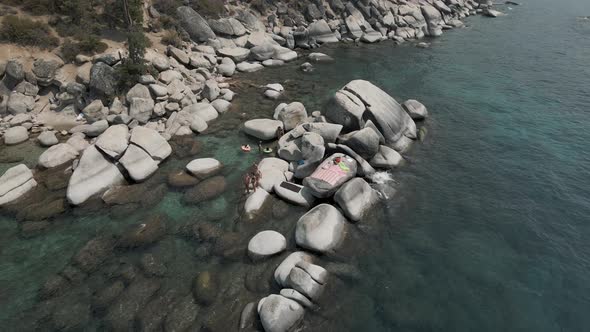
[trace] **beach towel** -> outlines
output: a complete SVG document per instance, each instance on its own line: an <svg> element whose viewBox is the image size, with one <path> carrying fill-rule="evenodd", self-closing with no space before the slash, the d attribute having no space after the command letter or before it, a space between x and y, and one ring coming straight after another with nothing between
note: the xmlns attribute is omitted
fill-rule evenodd
<svg viewBox="0 0 590 332"><path fill-rule="evenodd" d="M341 178L346 176L347 171L343 170L340 165L333 165L326 168L322 167L318 168L311 176L313 178L324 181L332 185L336 184ZM348 167L344 166L348 169Z"/></svg>

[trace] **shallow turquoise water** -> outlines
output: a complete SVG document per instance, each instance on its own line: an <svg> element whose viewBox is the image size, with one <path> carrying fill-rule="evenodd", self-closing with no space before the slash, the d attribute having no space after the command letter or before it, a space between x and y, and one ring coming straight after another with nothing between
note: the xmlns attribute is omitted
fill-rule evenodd
<svg viewBox="0 0 590 332"><path fill-rule="evenodd" d="M302 74L294 67L266 70L259 75L243 77L257 84L283 82L287 90L286 99L303 101L309 112L322 109L327 97L349 81L358 78L370 80L401 101L412 97L429 106L428 137L407 154L409 164L394 175L398 191L378 214L358 225L353 247L325 261L353 263L362 273L362 280L340 283L318 312L306 314L306 331L590 331L590 224L590 150L586 145L590 137L590 21L576 20L576 16L590 15L590 3L579 0L552 1L538 0L513 9L501 7L508 15L495 19L469 18L467 28L446 33L425 50L408 45L397 47L390 43L357 47L333 47L322 50L336 57L335 63L318 65L314 74ZM119 219L99 213L81 216L66 215L62 226L34 239L20 240L13 220L0 217L0 321L18 316L36 304L37 289L47 276L59 272L81 246L97 234L116 233L154 211L166 211L178 225L188 220L215 220L226 229L242 233L245 239L261 228L276 229L288 234L301 211L292 211L288 218L272 217L257 224L235 224L241 194L230 190L226 196L192 208L181 204L179 192L171 192L153 209ZM243 88L232 119L221 119L213 134L199 138L204 147L199 157L215 156L227 165L224 174L232 184L239 183L240 174L258 157L241 155L236 147L248 139L237 131L241 112L245 118L271 114L276 103L259 98L250 99L253 89ZM256 268L244 261L228 263L213 259L199 260L192 255L199 245L170 235L152 252L165 252L170 273L165 282L186 288L195 272L214 268L225 272L225 280ZM262 291L239 295L240 299L256 300L270 291L262 286ZM167 163L162 172L180 168L187 160ZM232 330L236 323L234 309L227 319L227 330Z"/></svg>

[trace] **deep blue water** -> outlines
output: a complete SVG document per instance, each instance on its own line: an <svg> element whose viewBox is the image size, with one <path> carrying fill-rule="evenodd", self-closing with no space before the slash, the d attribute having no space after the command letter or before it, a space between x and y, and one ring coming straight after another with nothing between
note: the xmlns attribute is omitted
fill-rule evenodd
<svg viewBox="0 0 590 332"><path fill-rule="evenodd" d="M429 107L431 116L427 123L429 135L425 143L417 146L409 155L412 163L394 176L399 181L401 194L389 206L388 217L383 220L388 226L359 260L369 280L353 292L362 304L355 306L353 318L345 323L355 330L432 331L590 331L590 150L587 145L590 140L590 21L577 20L576 16L590 14L590 2L578 0L554 1L529 1L513 10L500 6L508 15L495 19L477 18L469 20L467 29L452 32L434 41L430 49L418 51L410 47L392 48L387 46L364 52L336 51L337 65L321 68L321 75L344 83L354 77L371 80L399 99L417 98Z"/></svg>
<svg viewBox="0 0 590 332"><path fill-rule="evenodd" d="M294 67L264 70L260 75L241 77L258 83L283 82L287 90L287 99L303 101L309 112L322 109L328 96L352 79L368 79L401 101L414 97L429 107L430 117L424 125L429 130L425 142L417 143L407 155L408 165L393 174L399 193L388 201L380 217L358 224L357 247L334 260L347 261L358 267L363 276L360 281L343 283L317 313L307 313L305 331L590 331L590 150L586 145L590 140L590 20L579 20L575 17L590 15L590 2L581 0L536 0L514 8L498 7L509 15L493 19L478 17L466 19L467 28L447 32L427 49L419 49L410 44L398 47L390 43L322 49L337 59L334 63L317 65L314 74L302 74ZM135 215L122 220L101 213L87 216L64 216L60 226L44 236L21 240L13 221L2 216L0 243L0 308L0 320L17 318L36 303L37 289L47 277L60 271L80 246L97 234L115 232L142 218ZM225 271L225 280L256 268L245 262L200 261L193 254L197 244L170 237L152 251L166 252L170 274L165 279L169 284L188 288L195 272L213 268ZM170 193L155 209L169 213L177 223L209 214L227 214L221 221L225 228L242 231L246 238L263 227L291 232L296 215L290 220L275 220L259 225L234 226L237 201L234 193L203 206L189 208L179 203L179 193ZM225 174L239 183L239 175L247 166L233 147L247 139L230 126L224 134L200 139L205 147L202 156L215 156L229 166ZM271 114L275 103L259 98L254 101L239 95L237 105L249 117ZM241 292L240 299L254 300L269 293L265 289L259 293ZM236 308L227 317L228 332L235 326ZM185 161L166 165L161 173L183 166ZM84 330L92 330L101 324L92 319ZM202 307L200 316L209 315Z"/></svg>

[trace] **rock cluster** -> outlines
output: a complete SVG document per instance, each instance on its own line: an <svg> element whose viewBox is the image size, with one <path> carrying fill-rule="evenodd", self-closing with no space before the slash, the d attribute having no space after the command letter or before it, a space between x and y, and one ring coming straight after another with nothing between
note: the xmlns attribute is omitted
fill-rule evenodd
<svg viewBox="0 0 590 332"><path fill-rule="evenodd" d="M234 62L253 61L244 63L239 71L254 71L263 68L257 64L267 66L275 63L264 61L289 61L297 57L288 50L298 48L310 49L324 43L347 42L360 42L372 43L390 39L399 43L412 39L420 39L426 36L437 37L445 30L463 26L460 19L479 13L493 17L497 16L498 12L473 0L459 1L434 1L422 2L393 0L342 2L338 0L314 2L307 5L303 14L283 3L269 4L264 14L268 18L265 23L258 19L255 12L249 10L239 3L230 4L229 9L241 13L235 17L206 21L197 13L186 7L178 8L183 27L194 42L207 42L221 54L231 58ZM330 60L322 56L311 56L312 61Z"/></svg>
<svg viewBox="0 0 590 332"><path fill-rule="evenodd" d="M108 206L138 204L137 197L149 198L163 191L160 187L145 187L139 196L134 194L172 153L171 137L205 133L211 122L230 110L234 95L225 79L238 72L253 72L297 59L296 48L311 49L324 43L343 42L375 42L390 39L398 43L427 36L437 37L446 29L463 26L460 19L478 12L493 17L501 15L487 6L471 1L367 1L343 2L336 0L310 3L302 14L281 3L269 5L265 24L255 12L239 7L236 16L207 20L191 8L184 6L177 9L180 26L193 41L178 48L169 46L164 54L149 49L145 59L158 71L141 77L128 92L116 98L117 69L126 54L120 51L88 57L78 56L76 82L70 82L63 78L63 63L50 59L37 59L29 73L16 59L1 64L0 98L0 132L6 145L20 144L33 136L46 150L39 158L38 167L43 170L64 167L70 176L65 194L70 205L80 205L98 194ZM211 252L225 259L240 259L246 252L254 266L275 259L283 259L272 273L280 291L245 306L239 326L246 326L256 312L265 331L289 331L297 329L307 310L316 310L332 278L317 257L337 254L356 222L361 223L381 196L370 181L378 170L386 171L402 165L404 154L420 135L416 123L428 117L427 107L414 99L401 104L380 88L365 80L353 80L336 92L323 110L310 113L301 102L280 103L269 117L247 120L243 126L243 132L260 140L278 140L277 157L264 158L258 165L259 184L244 201L243 218L254 219L277 198L310 210L299 218L290 237L272 230L259 232L245 245L237 232L224 232L212 223L198 223L188 231L200 241L199 254ZM200 310L214 302L219 289L213 272L201 271L194 280L192 294L161 293L159 277L167 274L166 264L152 253L144 253L138 261L143 273L137 273L135 266L118 268L116 281L93 295L93 306L103 313L108 329L124 330L133 325L142 329L186 330L192 327ZM70 265L46 283L40 294L42 299L51 298L99 269L114 251L154 245L167 234L166 222L157 215L132 227L117 239L101 236L90 241L73 257ZM199 158L189 162L183 170L167 177L169 186L185 188L182 201L190 205L217 198L228 188L222 164L213 158ZM37 184L34 173L25 164L8 169L0 178L0 205L7 205L26 196ZM83 321L89 311L66 307L52 311L51 320L57 329L68 329L72 315ZM36 110L59 112L76 123L68 130L58 132L44 122ZM288 97L280 83L264 86L264 95L271 100ZM315 52L308 55L308 61L316 63L334 60L326 54ZM26 222L27 228L46 227L42 222ZM48 204L64 210L64 198ZM301 70L313 71L312 63L304 63ZM227 6L234 9L243 5L230 2ZM286 251L294 251L284 258L278 256Z"/></svg>
<svg viewBox="0 0 590 332"><path fill-rule="evenodd" d="M311 209L297 220L294 236L297 247L319 255L334 255L340 250L352 226L351 222L361 222L366 215L379 201L378 191L369 184L377 169L391 169L400 165L403 161L402 153L406 151L417 137L417 127L414 120L422 120L428 116L425 106L415 100L409 100L400 105L393 97L368 81L354 80L335 93L322 114L318 112L308 115L302 103L279 104L271 119L257 119L246 121L244 131L248 134L264 140L278 139L278 158L272 157L262 159L258 166L261 177L258 188L247 198L244 206L247 218L256 213L272 193L289 203ZM306 310L316 310L320 299L329 281L328 272L323 267L313 264L314 255L301 251L290 254L274 271L275 282L282 288L279 294L272 294L260 300L256 306L264 331L287 331L296 329L304 317ZM281 252L287 248L284 236L274 231L264 231L253 237L248 246L248 254L256 263ZM244 310L242 321L246 314L251 303ZM322 204L314 205L317 199L323 200ZM280 137L276 135L284 130L288 131Z"/></svg>

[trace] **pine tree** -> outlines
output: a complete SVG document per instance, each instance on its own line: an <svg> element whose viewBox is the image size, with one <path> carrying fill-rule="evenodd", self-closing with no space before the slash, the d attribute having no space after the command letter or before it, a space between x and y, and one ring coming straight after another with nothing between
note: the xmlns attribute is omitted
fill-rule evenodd
<svg viewBox="0 0 590 332"><path fill-rule="evenodd" d="M123 63L120 70L120 88L123 91L137 83L139 76L144 75L147 71L144 58L145 52L150 43L149 40L142 31L141 22L143 21L142 0L122 0L123 10L123 14L128 27L127 38L127 44L129 56Z"/></svg>

